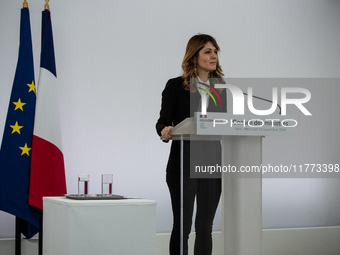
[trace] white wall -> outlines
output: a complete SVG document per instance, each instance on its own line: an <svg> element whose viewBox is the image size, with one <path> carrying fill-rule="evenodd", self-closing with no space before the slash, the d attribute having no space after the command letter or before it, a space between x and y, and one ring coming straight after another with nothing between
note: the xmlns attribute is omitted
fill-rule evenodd
<svg viewBox="0 0 340 255"><path fill-rule="evenodd" d="M336 0L301 0L193 1L133 0L119 1L59 0L50 2L54 34L58 81L61 92L61 113L63 144L68 188L69 193L77 193L76 177L78 173L89 173L91 177L90 193L100 193L100 173L114 173L114 192L133 197L144 197L158 201L157 232L170 232L172 218L168 192L165 180L165 168L170 145L159 141L154 126L159 114L161 93L167 80L181 74L180 66L188 38L199 32L211 34L216 38L222 50L220 61L227 77L307 77L314 78L339 77L340 67L340 2ZM340 225L339 184L340 180L308 179L265 179L263 183L263 223L265 228L336 225ZM0 75L1 79L0 94L0 134L2 134L16 65L18 48L20 1L0 1ZM44 1L29 0L34 49L36 81L38 77L41 17ZM0 238L14 236L14 217L0 211ZM333 147L339 151L336 134L329 134L333 139ZM320 201L324 210L320 211ZM288 150L294 150L294 144ZM278 214L285 217L280 220Z"/></svg>

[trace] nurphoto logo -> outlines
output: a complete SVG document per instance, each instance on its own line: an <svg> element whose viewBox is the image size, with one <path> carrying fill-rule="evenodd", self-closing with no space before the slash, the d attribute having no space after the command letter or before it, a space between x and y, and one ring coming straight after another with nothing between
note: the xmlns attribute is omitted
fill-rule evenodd
<svg viewBox="0 0 340 255"><path fill-rule="evenodd" d="M311 94L310 91L304 88L290 87L282 87L281 90L281 102L282 108L281 115L286 115L287 104L295 105L304 115L312 115L305 107L303 104L308 102L311 98ZM244 95L241 89L234 85L228 84L216 84L214 88L223 88L227 89L231 92L233 100L233 115L244 115ZM250 86L247 91L248 93L247 102L248 108L252 114L263 116L272 114L277 109L278 103L278 88L272 88L272 105L270 109L264 110L259 110L254 108L253 101L253 90ZM299 93L305 96L302 98L297 98L291 99L286 97L288 93Z"/></svg>

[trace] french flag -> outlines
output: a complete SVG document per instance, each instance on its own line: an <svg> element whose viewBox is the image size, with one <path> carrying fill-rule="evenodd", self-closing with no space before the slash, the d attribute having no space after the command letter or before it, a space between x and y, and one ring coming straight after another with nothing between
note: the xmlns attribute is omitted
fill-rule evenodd
<svg viewBox="0 0 340 255"><path fill-rule="evenodd" d="M31 169L29 195L29 205L33 206L42 210L43 208L42 201L42 197L47 196L62 196L67 193L63 153L62 151L60 123L58 96L57 78L55 60L51 19L51 15L49 10L42 11L42 26L41 49L40 70L38 87L37 92L36 108L33 135L31 161Z"/></svg>

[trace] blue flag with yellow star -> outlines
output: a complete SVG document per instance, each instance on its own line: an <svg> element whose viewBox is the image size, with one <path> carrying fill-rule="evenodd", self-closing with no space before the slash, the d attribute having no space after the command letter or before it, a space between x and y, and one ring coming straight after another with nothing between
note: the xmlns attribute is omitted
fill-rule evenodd
<svg viewBox="0 0 340 255"><path fill-rule="evenodd" d="M33 237L39 231L39 216L40 210L28 205L30 176L30 170L31 154L34 120L36 96L34 76L33 56L31 35L29 11L26 7L21 10L20 37L20 41L18 59L8 110L0 152L0 209L16 216L20 218L22 234L27 238Z"/></svg>

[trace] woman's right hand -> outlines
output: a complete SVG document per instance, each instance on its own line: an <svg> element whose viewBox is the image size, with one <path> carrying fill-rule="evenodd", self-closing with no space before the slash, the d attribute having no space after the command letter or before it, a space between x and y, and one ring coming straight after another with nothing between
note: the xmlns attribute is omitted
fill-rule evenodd
<svg viewBox="0 0 340 255"><path fill-rule="evenodd" d="M170 130L174 127L170 126L167 126L166 128L165 126L161 132L162 138L166 139L164 140L169 140L171 139Z"/></svg>

